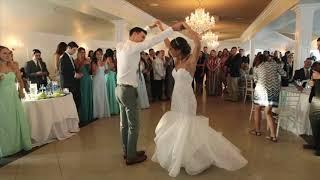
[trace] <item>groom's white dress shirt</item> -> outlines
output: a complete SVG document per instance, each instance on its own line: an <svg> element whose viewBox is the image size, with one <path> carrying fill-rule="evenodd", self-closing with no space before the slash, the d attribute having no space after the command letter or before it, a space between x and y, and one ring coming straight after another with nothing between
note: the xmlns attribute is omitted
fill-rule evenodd
<svg viewBox="0 0 320 180"><path fill-rule="evenodd" d="M163 31L149 40L145 40L145 41L139 43L128 40L127 41L118 43L116 47L117 57L117 84L128 85L135 87L138 87L137 76L137 72L140 59L140 52L152 47L172 35L174 31L171 27Z"/></svg>

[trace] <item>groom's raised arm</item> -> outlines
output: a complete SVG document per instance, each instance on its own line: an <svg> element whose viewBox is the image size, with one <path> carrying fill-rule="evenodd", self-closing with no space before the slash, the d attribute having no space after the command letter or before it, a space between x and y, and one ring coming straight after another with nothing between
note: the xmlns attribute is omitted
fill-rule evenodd
<svg viewBox="0 0 320 180"><path fill-rule="evenodd" d="M148 40L142 41L144 42L137 43L137 46L135 50L140 52L150 48L163 41L174 33L174 31L181 31L183 27L182 23L178 23L170 27L158 34L152 38Z"/></svg>

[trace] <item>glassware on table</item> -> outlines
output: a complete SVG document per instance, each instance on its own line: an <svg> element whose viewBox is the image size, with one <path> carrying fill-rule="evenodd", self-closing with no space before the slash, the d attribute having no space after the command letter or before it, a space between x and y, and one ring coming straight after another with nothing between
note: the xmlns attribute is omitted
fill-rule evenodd
<svg viewBox="0 0 320 180"><path fill-rule="evenodd" d="M30 86L30 90L29 88L30 92L31 98L35 98L38 93L37 84L35 84L31 83Z"/></svg>
<svg viewBox="0 0 320 180"><path fill-rule="evenodd" d="M69 92L69 89L67 88L63 88L63 92L66 94L70 93Z"/></svg>

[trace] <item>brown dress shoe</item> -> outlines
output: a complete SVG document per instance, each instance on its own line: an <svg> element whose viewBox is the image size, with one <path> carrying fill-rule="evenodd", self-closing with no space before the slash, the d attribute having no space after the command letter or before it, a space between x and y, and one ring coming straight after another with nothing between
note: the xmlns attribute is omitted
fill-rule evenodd
<svg viewBox="0 0 320 180"><path fill-rule="evenodd" d="M127 158L126 162L126 165L131 165L143 162L147 159L147 156L145 155L141 155L143 156L137 156L133 159L128 160Z"/></svg>
<svg viewBox="0 0 320 180"><path fill-rule="evenodd" d="M145 151L137 151L137 156L141 156L145 155ZM126 159L128 157L125 155L123 155L123 158Z"/></svg>

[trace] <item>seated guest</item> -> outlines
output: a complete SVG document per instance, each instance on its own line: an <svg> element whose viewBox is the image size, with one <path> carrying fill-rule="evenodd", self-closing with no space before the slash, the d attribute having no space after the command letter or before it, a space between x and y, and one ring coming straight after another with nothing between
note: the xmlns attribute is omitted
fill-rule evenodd
<svg viewBox="0 0 320 180"><path fill-rule="evenodd" d="M38 87L38 88L42 85L47 86L47 78L49 74L45 62L42 61L41 55L41 51L37 49L34 49L33 52L33 56L32 60L31 60L26 63L25 70L28 77L31 82L32 83L36 83Z"/></svg>
<svg viewBox="0 0 320 180"><path fill-rule="evenodd" d="M301 88L301 85L299 85L295 82L298 81L302 81L310 79L310 69L312 64L312 60L311 58L307 58L304 62L304 67L300 69L295 71L293 79L296 86L300 86ZM307 83L303 83L302 85L303 89L305 87Z"/></svg>
<svg viewBox="0 0 320 180"><path fill-rule="evenodd" d="M311 125L313 136L314 144L308 144L304 145L305 150L306 149L311 149L315 150L315 154L316 156L320 156L320 63L316 61L312 67L312 79L309 84L312 88L312 89L309 100L311 100L309 115L309 118Z"/></svg>
<svg viewBox="0 0 320 180"><path fill-rule="evenodd" d="M19 98L23 98L24 94L22 90L23 88L23 84L20 73L18 64L10 59L10 50L6 47L0 45L0 92L1 96L0 105L0 113L1 117L0 124L0 158L8 156L16 153L22 150L29 150L32 148L31 141L31 136L28 122L26 118L22 104ZM19 82L19 93L16 89L16 82Z"/></svg>

